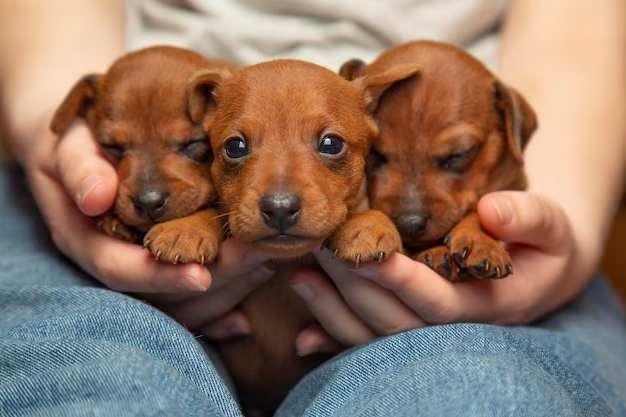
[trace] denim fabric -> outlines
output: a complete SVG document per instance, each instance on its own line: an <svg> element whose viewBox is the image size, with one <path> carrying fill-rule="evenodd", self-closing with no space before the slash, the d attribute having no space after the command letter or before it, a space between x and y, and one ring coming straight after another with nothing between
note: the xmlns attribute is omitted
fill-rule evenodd
<svg viewBox="0 0 626 417"><path fill-rule="evenodd" d="M205 350L190 333L156 309L131 297L104 289L55 252L19 174L6 170L0 171L0 416L163 416L240 416L237 404L219 373L220 366L210 350ZM310 374L296 387L276 414L280 416L394 416L626 416L626 331L624 317L614 297L602 280L596 280L581 297L543 322L531 327L506 327L471 324L436 326L388 337L343 353Z"/></svg>

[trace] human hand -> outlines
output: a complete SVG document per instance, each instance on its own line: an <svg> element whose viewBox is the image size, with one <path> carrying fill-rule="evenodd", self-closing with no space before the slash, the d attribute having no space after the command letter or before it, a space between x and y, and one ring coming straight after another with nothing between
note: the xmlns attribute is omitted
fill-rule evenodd
<svg viewBox="0 0 626 417"><path fill-rule="evenodd" d="M173 301L169 295L164 302L158 303L159 296L152 295L151 299L161 308L190 330L214 340L221 340L241 335L247 334L251 331L249 320L235 307L251 292L274 275L274 270L265 263L269 260L265 255L234 239L228 239L222 243L218 257L215 263L209 267L212 279L212 286L206 293L192 298Z"/></svg>
<svg viewBox="0 0 626 417"><path fill-rule="evenodd" d="M292 288L302 297L328 334L315 329L307 329L299 338L298 351L308 353L316 352L319 346L326 346L330 337L347 346L364 343L376 337L431 324L474 322L501 324L526 324L557 308L572 298L587 282L596 266L596 260L581 254L574 232L563 209L546 197L528 192L497 192L483 197L479 203L478 210L482 225L490 234L506 243L513 260L513 275L503 280L480 280L452 283L439 276L426 266L400 254L396 254L383 264L372 264L356 269L337 261L326 251L318 252L317 258L336 286L330 285L326 278L313 271L302 271L291 279Z"/></svg>
<svg viewBox="0 0 626 417"><path fill-rule="evenodd" d="M99 232L89 217L99 215L107 211L115 200L117 188L117 177L115 169L103 155L84 123L76 123L60 141L48 130L49 117L44 117L39 125L28 132L14 148L16 156L26 172L31 189L56 246L83 269L111 289L127 292L173 293L190 295L205 291L211 285L211 274L207 269L197 264L171 265L158 262L143 247L118 240Z"/></svg>

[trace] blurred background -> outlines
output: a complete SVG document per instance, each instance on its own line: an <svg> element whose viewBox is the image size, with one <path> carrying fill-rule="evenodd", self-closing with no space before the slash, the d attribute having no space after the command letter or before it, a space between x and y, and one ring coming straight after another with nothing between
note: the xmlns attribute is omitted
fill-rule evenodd
<svg viewBox="0 0 626 417"><path fill-rule="evenodd" d="M602 269L609 277L614 286L618 289L623 301L626 303L626 191L625 189L620 209L615 219L602 263ZM10 163L10 158L3 144L3 139L6 135L6 129L1 116L2 112L0 110L0 165L6 164Z"/></svg>

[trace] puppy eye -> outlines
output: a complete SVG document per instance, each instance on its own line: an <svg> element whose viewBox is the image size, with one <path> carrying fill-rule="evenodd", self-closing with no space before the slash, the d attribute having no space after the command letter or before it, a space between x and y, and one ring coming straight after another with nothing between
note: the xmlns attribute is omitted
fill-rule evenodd
<svg viewBox="0 0 626 417"><path fill-rule="evenodd" d="M345 151L346 147L344 140L336 135L328 134L319 139L318 146L318 151L323 154L328 155L336 156L341 155Z"/></svg>
<svg viewBox="0 0 626 417"><path fill-rule="evenodd" d="M179 151L184 154L188 158L197 162L207 162L210 158L211 154L211 150L209 145L206 139L196 140L190 141L185 143L180 146Z"/></svg>
<svg viewBox="0 0 626 417"><path fill-rule="evenodd" d="M244 157L249 154L249 148L247 143L245 139L237 136L227 139L224 145L224 151L226 155L229 159L239 159Z"/></svg>
<svg viewBox="0 0 626 417"><path fill-rule="evenodd" d="M456 172L461 172L468 167L473 160L477 152L477 147L473 147L461 152L455 152L443 157L436 159L436 163L439 168L449 171Z"/></svg>
<svg viewBox="0 0 626 417"><path fill-rule="evenodd" d="M366 162L366 169L370 172L374 171L378 169L382 166L386 164L388 161L386 157L378 152L374 149L371 149Z"/></svg>
<svg viewBox="0 0 626 417"><path fill-rule="evenodd" d="M118 145L106 144L102 144L101 146L107 156L115 163L119 161L123 157L125 152L124 148Z"/></svg>

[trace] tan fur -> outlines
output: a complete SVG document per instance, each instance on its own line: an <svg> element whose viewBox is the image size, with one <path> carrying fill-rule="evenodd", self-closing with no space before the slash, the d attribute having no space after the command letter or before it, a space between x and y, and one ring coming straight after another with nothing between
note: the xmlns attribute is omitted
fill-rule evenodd
<svg viewBox="0 0 626 417"><path fill-rule="evenodd" d="M216 194L210 178L209 161L197 161L184 154L183 146L191 141L204 141L205 135L201 126L188 116L185 89L189 75L202 68L235 68L226 62L208 59L191 51L172 47L152 47L127 54L118 59L104 74L89 74L80 79L57 110L50 128L59 135L63 135L77 117L84 118L97 141L116 168L119 179L118 192L113 210L97 221L103 231L113 236L132 242L140 241L143 234L150 230L150 239L145 242L154 254L169 262L188 262L209 261L215 258L217 245L221 239L221 231L213 229L212 233L204 233L209 241L196 245L195 253L188 249L197 242L197 237L182 233L169 233L158 238L160 233L168 228L166 222L190 216L189 220L176 220L176 228L188 221L190 226L196 221L192 214L215 201ZM152 217L138 211L135 202L139 194L148 188L155 188L168 194L167 204L157 217ZM201 216L206 219L217 216L214 209L206 209ZM112 146L124 151L119 159L110 152ZM165 225L156 229L151 229L157 222Z"/></svg>
<svg viewBox="0 0 626 417"><path fill-rule="evenodd" d="M380 137L375 143L370 165L368 182L371 207L389 215L399 227L405 246L417 250L439 245L447 234L452 235L446 240L448 252L439 248L421 254L418 259L429 264L441 273L450 271L449 278L458 278L458 267L480 278L497 278L509 275L510 259L501 245L483 233L477 221L463 221L465 216L472 216L480 196L492 191L524 188L526 183L523 168L522 152L537 124L533 110L518 92L502 83L477 60L461 50L450 45L426 41L415 41L389 49L367 66L352 59L339 71L344 77L373 76L399 65L413 64L421 68L418 77L409 79L387 92L381 99L375 118L380 130ZM466 161L462 169L455 171L441 167L448 156L472 149L471 155L460 159ZM428 219L423 230L401 228L401 219L408 215L416 215ZM457 265L448 264L451 259L457 259Z"/></svg>
<svg viewBox="0 0 626 417"><path fill-rule="evenodd" d="M366 77L349 82L328 70L303 61L279 60L259 64L229 73L203 71L192 77L188 88L189 106L194 109L217 109L206 120L215 157L211 170L216 189L228 215L228 226L234 237L252 245L276 259L277 275L253 293L240 306L252 323L252 335L220 344L219 348L239 390L245 410L272 412L293 385L307 372L327 357L322 355L300 358L294 350L297 333L314 320L301 301L289 288L287 280L296 265L311 265L311 260L294 261L328 239L328 245L347 261L382 259L402 246L394 226L382 213L363 209L365 194L365 158L378 131L370 115L384 91L399 80L412 76L416 69L408 66L394 68L376 77ZM296 194L301 203L297 221L281 234L264 222L261 204L263 197L274 193ZM318 152L319 140L328 133L341 137L347 147L343 154L333 157ZM250 151L246 157L234 160L226 154L225 147L233 137L246 140ZM360 232L362 237L354 241L353 235Z"/></svg>

